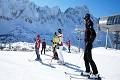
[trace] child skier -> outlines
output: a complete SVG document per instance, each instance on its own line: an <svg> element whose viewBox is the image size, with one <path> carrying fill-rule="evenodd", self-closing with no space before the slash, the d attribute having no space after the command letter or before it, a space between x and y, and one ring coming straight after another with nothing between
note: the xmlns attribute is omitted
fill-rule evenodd
<svg viewBox="0 0 120 80"><path fill-rule="evenodd" d="M53 59L58 60L59 60L57 51L56 50L58 40L58 36L57 35L55 31L53 40L50 41L54 44L52 45L53 49Z"/></svg>
<svg viewBox="0 0 120 80"><path fill-rule="evenodd" d="M40 45L40 41L41 43L40 39L40 35L37 35L37 37L35 41L35 50L37 57L35 60L41 60L40 57L39 51Z"/></svg>
<svg viewBox="0 0 120 80"><path fill-rule="evenodd" d="M61 29L59 27L58 32L58 39L59 51L58 55L59 59L59 64L65 64L64 61L63 54L62 56L63 43L63 37Z"/></svg>

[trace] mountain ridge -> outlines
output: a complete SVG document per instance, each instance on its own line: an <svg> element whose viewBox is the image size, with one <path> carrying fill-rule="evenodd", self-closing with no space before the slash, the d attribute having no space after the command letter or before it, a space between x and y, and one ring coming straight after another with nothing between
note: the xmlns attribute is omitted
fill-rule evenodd
<svg viewBox="0 0 120 80"><path fill-rule="evenodd" d="M78 36L79 34L74 32L75 28L85 29L84 25L85 26L83 18L86 13L90 13L90 12L87 6L85 5L81 7L77 6L76 6L73 8L71 8L71 7L65 10L65 12L61 12L60 8L57 6L50 8L48 6L42 7L39 6L35 4L35 3L28 0L13 0L15 1L9 0L1 0L0 3L0 24L2 24L2 26L0 26L1 29L0 34L1 34L0 37L1 37L0 42L10 43L23 41L24 42L32 42L33 44L33 41L37 34L40 34L41 36L41 41L44 37L45 38L48 45L52 45L50 41L53 37L54 32L57 32L57 29L60 28L62 29L64 39L64 43L66 43L68 39L70 39L72 45L77 46L78 44ZM95 18L91 13L91 18L94 23L94 27L97 32L97 18ZM81 46L84 47L84 36L85 35L81 34ZM3 35L7 35L7 36L3 36ZM9 34L11 36L8 36Z"/></svg>

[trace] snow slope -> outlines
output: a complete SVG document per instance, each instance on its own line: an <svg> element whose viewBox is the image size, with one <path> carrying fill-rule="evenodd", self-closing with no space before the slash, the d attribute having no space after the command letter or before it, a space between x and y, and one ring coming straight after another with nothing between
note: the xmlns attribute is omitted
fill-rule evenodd
<svg viewBox="0 0 120 80"><path fill-rule="evenodd" d="M22 52L15 51L17 52L11 51L0 51L0 80L70 80L70 76L65 74L66 73L79 74L85 69L84 66L83 56L83 52L79 53L76 52L68 53L65 51L63 51L63 54L65 62L67 63L66 66L58 65L49 65L50 60L46 60L48 59L51 59L52 52L50 51L46 52L46 54L45 55L41 55L42 60L43 60L42 62L36 61L33 60L36 58L36 55L33 56L34 52ZM103 78L101 79L104 80L120 80L120 67L119 63L120 59L120 50L108 49L106 49L102 47L97 47L99 48L95 48L92 50L93 56L94 61L95 61L98 68L99 72ZM32 61L30 63L28 60L29 58L30 60L33 55ZM75 80L77 78L71 78L71 80ZM81 78L80 80L85 80ZM55 63L55 61L52 62ZM80 76L75 76L78 77Z"/></svg>

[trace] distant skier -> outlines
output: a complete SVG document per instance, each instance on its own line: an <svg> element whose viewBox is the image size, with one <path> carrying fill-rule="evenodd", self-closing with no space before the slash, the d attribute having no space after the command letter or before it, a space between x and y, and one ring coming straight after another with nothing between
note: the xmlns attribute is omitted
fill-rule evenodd
<svg viewBox="0 0 120 80"><path fill-rule="evenodd" d="M40 35L37 35L37 37L35 41L34 39L35 43L35 50L37 57L35 60L41 60L40 57L39 51L40 45L40 41L41 43L40 39Z"/></svg>
<svg viewBox="0 0 120 80"><path fill-rule="evenodd" d="M58 36L57 35L55 31L53 40L50 41L54 44L52 45L53 49L53 59L58 60L59 60L57 51L56 50L58 40Z"/></svg>
<svg viewBox="0 0 120 80"><path fill-rule="evenodd" d="M62 56L63 43L63 37L61 29L59 27L58 32L58 39L59 51L58 55L59 59L59 64L65 64L64 61L63 54Z"/></svg>
<svg viewBox="0 0 120 80"><path fill-rule="evenodd" d="M44 54L45 54L46 44L45 39L43 39L42 46L41 55L43 50L44 50Z"/></svg>
<svg viewBox="0 0 120 80"><path fill-rule="evenodd" d="M92 48L92 44L96 36L96 33L93 27L93 23L90 18L90 14L87 13L84 17L85 25L86 23L85 37L85 45L84 58L85 63L86 71L81 74L82 75L87 75L91 78L98 78L99 74L98 76L98 71L95 63L92 58L92 53L91 52ZM90 65L91 65L92 71L93 71L91 75L90 69Z"/></svg>
<svg viewBox="0 0 120 80"><path fill-rule="evenodd" d="M68 48L69 52L67 53L71 53L70 50L70 43L71 45L70 40L68 40L67 45L68 43Z"/></svg>

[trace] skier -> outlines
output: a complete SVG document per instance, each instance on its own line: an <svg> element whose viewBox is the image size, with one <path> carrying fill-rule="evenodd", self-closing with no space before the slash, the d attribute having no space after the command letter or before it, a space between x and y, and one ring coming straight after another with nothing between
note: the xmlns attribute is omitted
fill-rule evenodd
<svg viewBox="0 0 120 80"><path fill-rule="evenodd" d="M40 39L40 35L37 35L37 37L35 41L34 39L35 43L35 50L37 57L35 60L38 60L36 61L41 60L40 57L39 51L40 45L40 41L41 43Z"/></svg>
<svg viewBox="0 0 120 80"><path fill-rule="evenodd" d="M43 50L44 50L44 54L45 54L46 44L45 39L43 39L42 46L41 55Z"/></svg>
<svg viewBox="0 0 120 80"><path fill-rule="evenodd" d="M53 49L53 58L51 59L59 60L57 51L56 50L58 40L58 36L57 35L55 31L53 40L50 41L54 44L52 45Z"/></svg>
<svg viewBox="0 0 120 80"><path fill-rule="evenodd" d="M98 78L99 75L98 74L97 66L96 65L92 58L92 53L91 52L92 48L92 44L96 36L96 33L93 27L93 23L90 18L90 14L87 13L84 17L84 21L86 25L85 36L85 45L84 58L85 63L86 71L81 73L81 75L89 76L89 78ZM93 72L91 74L90 69L90 64Z"/></svg>
<svg viewBox="0 0 120 80"><path fill-rule="evenodd" d="M71 53L70 50L70 40L68 40L67 45L68 43L68 48L69 52L67 53Z"/></svg>
<svg viewBox="0 0 120 80"><path fill-rule="evenodd" d="M58 32L58 39L59 51L58 55L59 59L59 62L57 63L61 64L65 64L64 61L63 54L62 56L63 43L63 37L61 29L59 27Z"/></svg>

